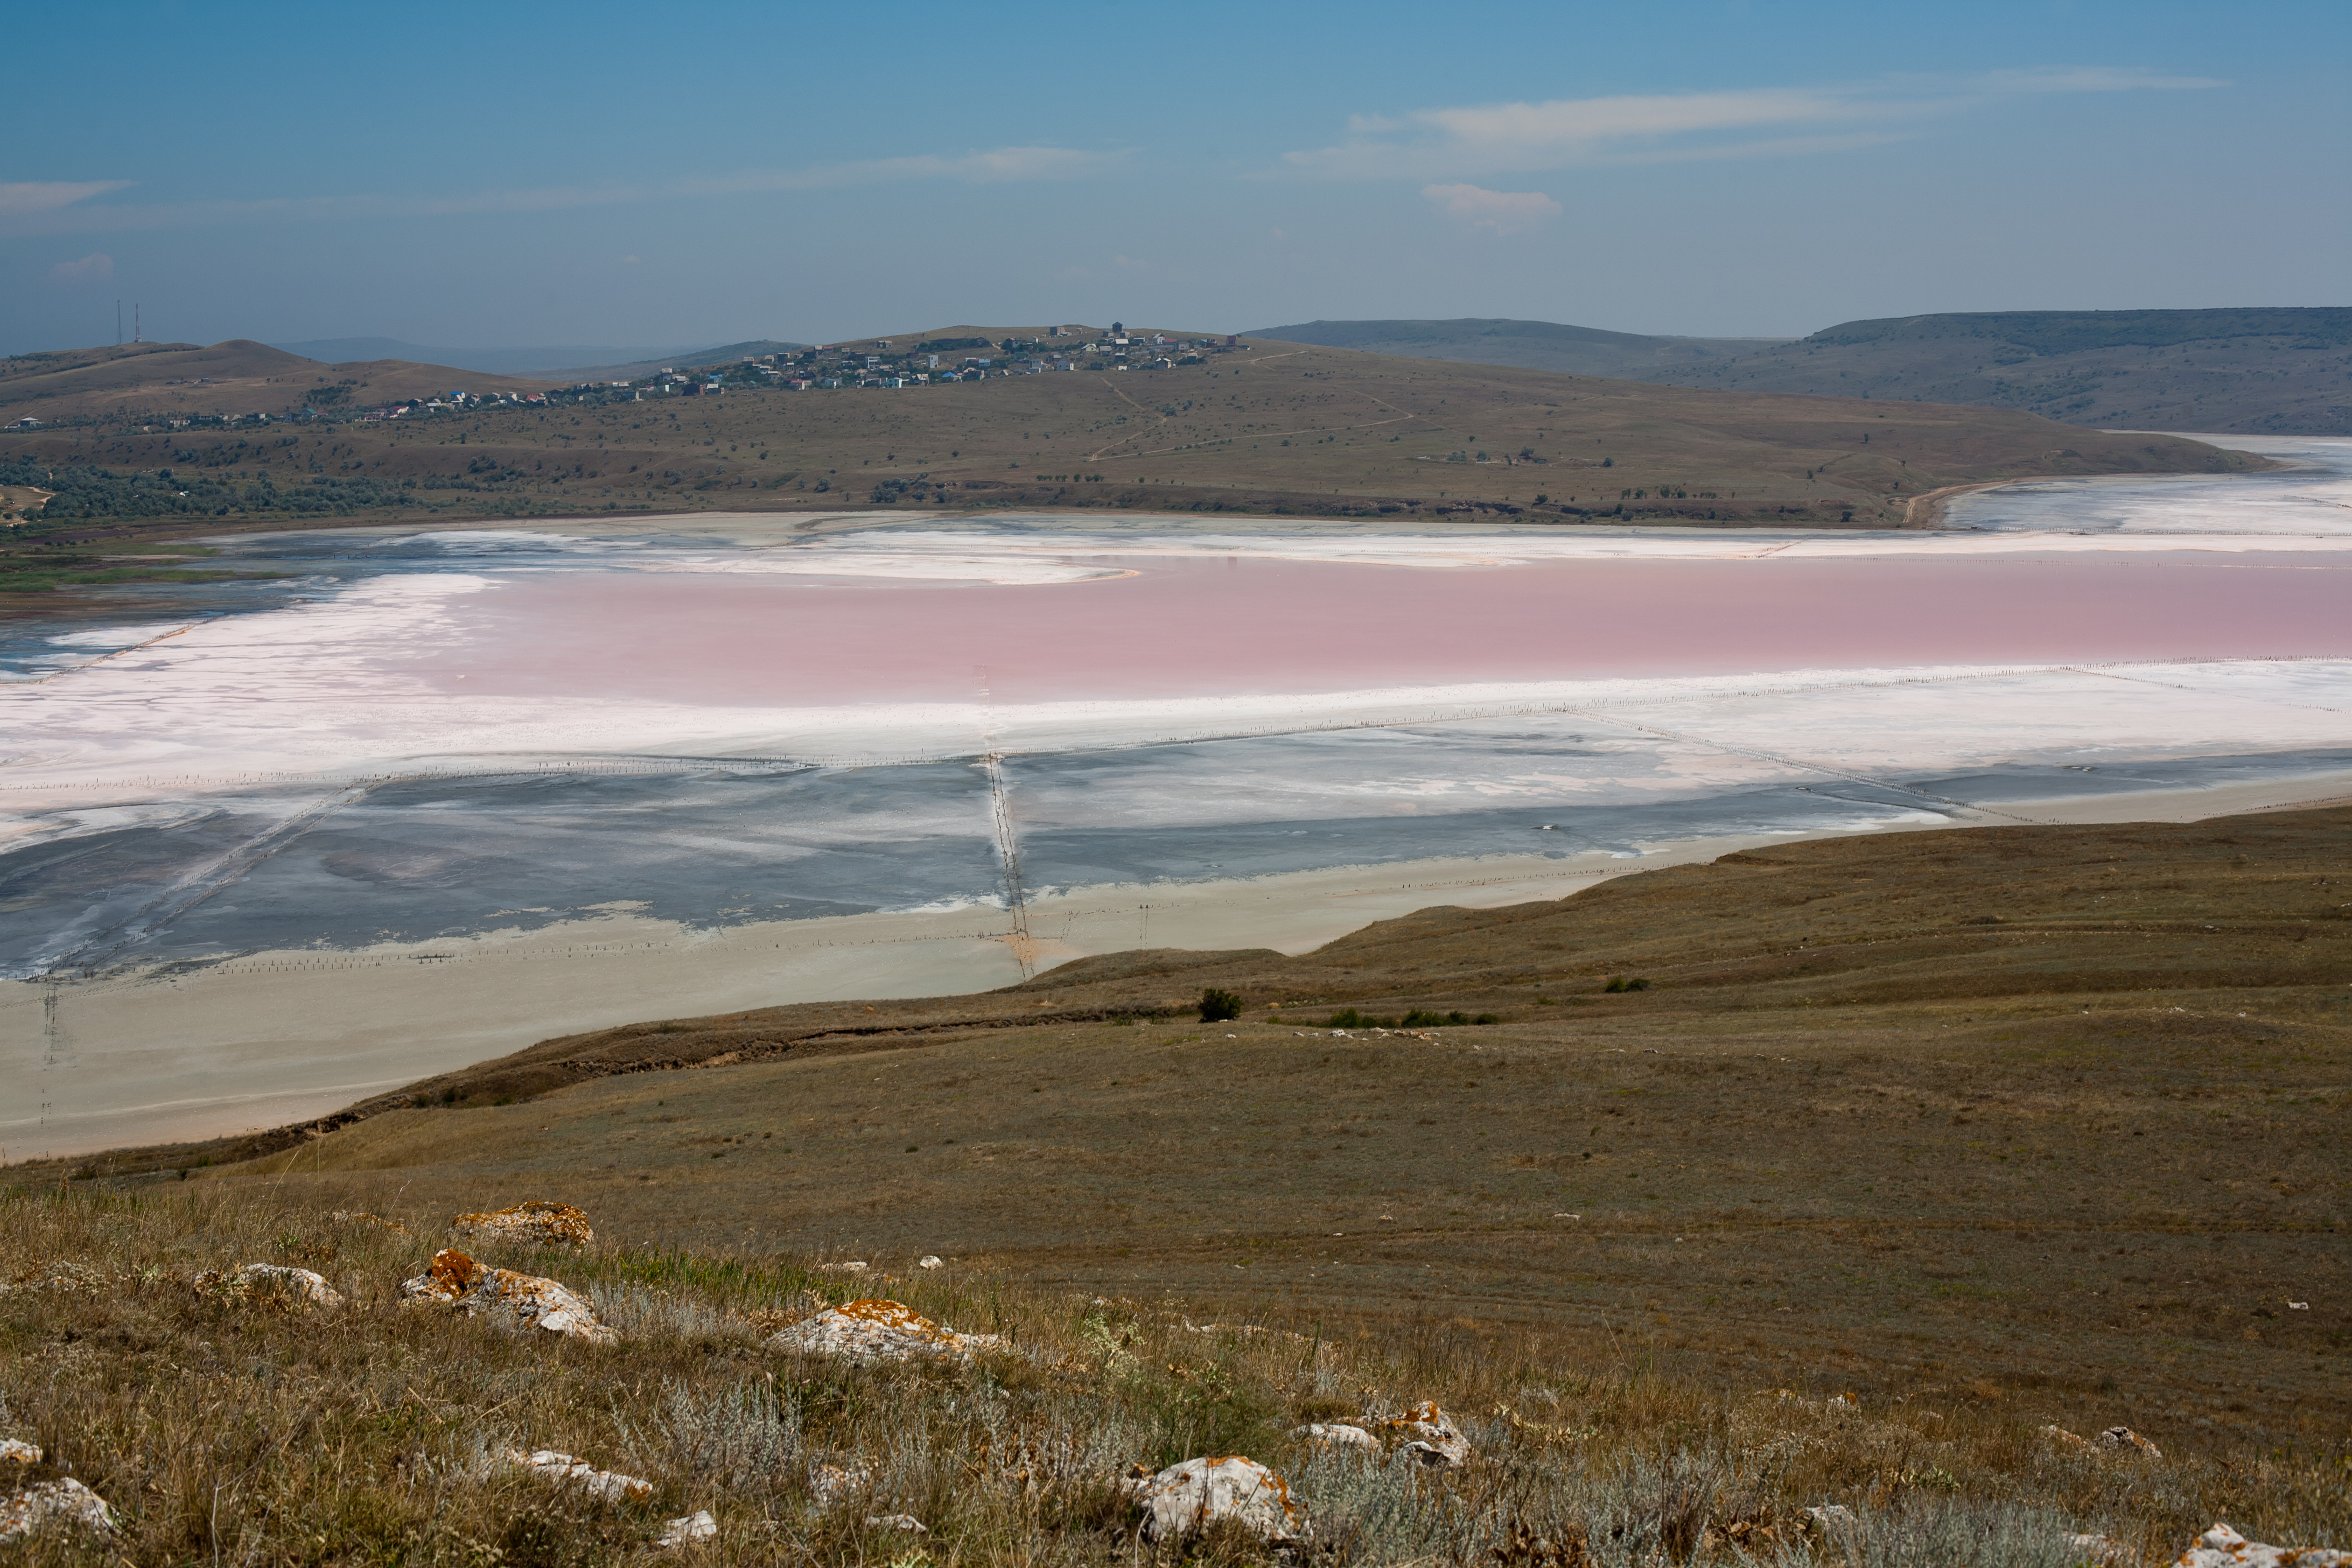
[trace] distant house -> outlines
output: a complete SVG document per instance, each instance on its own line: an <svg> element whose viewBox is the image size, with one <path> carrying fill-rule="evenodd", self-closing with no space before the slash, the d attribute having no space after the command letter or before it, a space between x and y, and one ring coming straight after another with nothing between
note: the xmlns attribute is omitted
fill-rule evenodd
<svg viewBox="0 0 2352 1568"><path fill-rule="evenodd" d="M791 389L798 391L804 391L810 389L813 384L809 378L793 378L785 384Z"/></svg>
<svg viewBox="0 0 2352 1568"><path fill-rule="evenodd" d="M36 418L28 416L18 419L6 427L10 429L29 429L40 427L43 422Z"/></svg>

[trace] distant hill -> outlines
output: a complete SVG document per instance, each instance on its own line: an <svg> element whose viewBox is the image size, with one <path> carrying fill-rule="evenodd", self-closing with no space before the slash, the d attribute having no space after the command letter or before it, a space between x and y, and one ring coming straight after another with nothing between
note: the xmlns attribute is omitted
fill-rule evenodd
<svg viewBox="0 0 2352 1568"><path fill-rule="evenodd" d="M1418 357L1550 369L1713 389L1838 395L2009 408L2086 426L2249 434L2352 434L2352 308L2249 308L2193 310L2038 311L1937 314L1843 323L1795 341L1646 337L1537 321L1322 321L1267 330L1262 336Z"/></svg>
<svg viewBox="0 0 2352 1568"><path fill-rule="evenodd" d="M1842 323L1793 342L1761 348L1672 377L1678 384L1731 390L1805 392L2015 408L2084 426L2222 433L2352 435L2352 307L2182 310L2032 311L1934 315Z"/></svg>
<svg viewBox="0 0 2352 1568"><path fill-rule="evenodd" d="M1372 353L1510 366L1613 378L1679 383L1678 372L1717 363L1787 340L1650 336L1532 321L1466 318L1432 321L1323 321L1261 330L1246 335Z"/></svg>
<svg viewBox="0 0 2352 1568"><path fill-rule="evenodd" d="M591 364L582 364L553 374L558 380L613 380L634 379L670 368L688 368L735 361L747 357L799 352L812 345L772 340L754 340L696 350L655 353L643 358Z"/></svg>
<svg viewBox="0 0 2352 1568"><path fill-rule="evenodd" d="M546 390L551 383L391 359L326 363L248 340L231 340L218 344L149 343L13 355L0 360L0 405L11 419L29 416L51 423L88 417L289 414L306 406L360 406L424 397L457 389L478 393Z"/></svg>
<svg viewBox="0 0 2352 1568"><path fill-rule="evenodd" d="M151 386L85 401L98 418L0 438L0 453L58 468L214 470L252 512L288 515L287 488L328 483L360 514L491 517L693 510L1019 508L1176 510L1322 516L1879 527L1927 522L1948 487L2037 476L2232 472L2263 461L2179 437L2076 430L2015 410L1706 389L1252 339L1121 371L1104 355L1076 355L1076 373L1044 371L1048 355L1011 354L1024 372L949 384L795 391L757 376L733 375L720 395L623 404L592 396L562 412L561 447L550 450L551 411L491 405L398 422L320 424L250 444L234 432L164 430L148 416L160 394ZM436 390L496 379L398 362L323 366L251 343L181 353L184 356L242 353L276 370L251 384L254 399L321 395L349 384L349 407L379 402L404 377ZM1045 336L1050 328L959 325L844 340L850 348ZM47 503L61 515L97 519L121 489L91 479L88 490ZM168 390L228 403L235 384Z"/></svg>
<svg viewBox="0 0 2352 1568"><path fill-rule="evenodd" d="M704 347L626 347L595 346L494 348L466 349L419 345L378 336L280 343L272 346L306 358L329 363L400 360L506 375L550 377L579 369L707 352Z"/></svg>

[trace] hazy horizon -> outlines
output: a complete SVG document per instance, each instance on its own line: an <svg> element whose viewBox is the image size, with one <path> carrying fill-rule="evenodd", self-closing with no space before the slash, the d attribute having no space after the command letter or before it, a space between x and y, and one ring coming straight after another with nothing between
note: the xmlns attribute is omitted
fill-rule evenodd
<svg viewBox="0 0 2352 1568"><path fill-rule="evenodd" d="M1953 310L2338 304L2352 265L2352 213L2320 194L2352 132L2346 12L2308 3L2215 7L2011 3L1942 14L1833 5L1769 8L1731 1L1632 12L1469 10L1194 8L1178 18L1054 5L830 13L719 5L663 28L612 5L467 13L461 48L428 10L389 37L372 16L271 6L239 28L172 5L27 14L11 26L25 58L110 62L100 113L86 72L38 72L17 84L0 200L0 351L103 344L134 304L150 340L294 342L373 338L476 351L548 345L832 340L881 324L1126 319L1224 331L1318 319L1511 317L1653 334L1790 338L1847 320Z"/></svg>

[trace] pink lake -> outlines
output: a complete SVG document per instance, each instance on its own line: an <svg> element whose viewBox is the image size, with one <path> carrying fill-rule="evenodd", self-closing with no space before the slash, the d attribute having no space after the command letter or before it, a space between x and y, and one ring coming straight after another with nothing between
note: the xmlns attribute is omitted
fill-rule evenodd
<svg viewBox="0 0 2352 1568"><path fill-rule="evenodd" d="M1135 575L1052 585L949 584L596 571L510 578L451 607L459 624L451 640L399 660L436 685L472 695L598 695L726 706L971 700L982 681L998 702L1323 691L1391 686L1731 673L1809 668L2352 655L2352 571L2337 556L2179 554L1711 561L1570 561L1444 570L1270 559L1085 558Z"/></svg>

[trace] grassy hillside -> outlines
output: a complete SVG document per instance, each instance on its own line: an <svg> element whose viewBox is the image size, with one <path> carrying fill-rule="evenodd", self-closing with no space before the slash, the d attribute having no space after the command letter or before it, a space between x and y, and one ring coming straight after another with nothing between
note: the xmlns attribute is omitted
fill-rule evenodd
<svg viewBox="0 0 2352 1568"><path fill-rule="evenodd" d="M0 360L0 424L30 416L54 425L97 421L119 429L127 424L164 424L173 418L294 414L310 403L330 408L437 395L457 387L478 393L541 391L551 384L394 360L326 364L245 339L204 346L182 343L130 345L79 351L19 354Z"/></svg>
<svg viewBox="0 0 2352 1568"><path fill-rule="evenodd" d="M1849 322L1788 342L1634 337L1537 321L1327 321L1268 331L1265 336L1347 345L1385 353L1601 374L1716 389L1923 401L2020 410L2084 426L2242 434L2352 434L2352 308L2181 310L2029 311L1935 315Z"/></svg>
<svg viewBox="0 0 2352 1568"><path fill-rule="evenodd" d="M1248 343L1171 368L1013 375L922 386L797 392L763 385L742 365L722 396L602 394L554 406L419 410L402 419L260 428L160 429L142 420L0 437L0 481L57 488L44 516L58 523L150 515L121 476L146 474L148 499L179 507L192 480L221 487L199 510L216 523L307 516L490 517L713 509L1097 508L1359 516L1874 526L1903 523L1922 494L1948 486L2033 474L2224 472L2261 461L2189 441L2086 432L2014 412L1680 388L1276 343ZM1011 335L1022 329L946 328L899 342Z"/></svg>
<svg viewBox="0 0 2352 1568"><path fill-rule="evenodd" d="M1606 1363L1633 1337L1734 1388L1827 1379L1880 1403L1934 1391L2083 1429L2124 1421L2166 1444L2300 1443L2352 1417L2352 1188L2336 1160L2352 1049L2352 920L2345 868L2352 807L2166 826L1986 829L1807 843L1616 880L1565 900L1486 911L1438 909L1373 926L1310 954L1145 952L1082 961L981 996L798 1005L563 1037L370 1102L312 1129L14 1170L16 1179L271 1194L311 1206L476 1206L547 1195L580 1202L630 1244L979 1259L1035 1283L1142 1299L1171 1290L1213 1310L1401 1322L1433 1314L1548 1337ZM1241 1018L1204 1026L1191 1005L1212 984L1241 994Z"/></svg>
<svg viewBox="0 0 2352 1568"><path fill-rule="evenodd" d="M986 996L780 1008L560 1039L277 1140L11 1168L0 1181L0 1425L116 1504L131 1561L635 1562L667 1518L709 1509L715 1561L1097 1562L1133 1552L1136 1518L1115 1478L1201 1453L1250 1453L1286 1473L1334 1563L2022 1565L2163 1562L2216 1517L2270 1541L2350 1540L2352 1267L2340 1144L2352 1036L2351 807L2162 826L1985 829L1801 844L1618 880L1555 904L1421 911L1306 954L1142 952L1084 961ZM583 1204L600 1238L584 1251L472 1246L490 1261L563 1279L624 1336L614 1347L549 1342L397 1304L457 1213L538 1197ZM829 1303L890 1295L956 1328L1008 1336L975 1365L856 1368L781 1351L765 1335ZM1437 1474L1318 1455L1297 1427L1434 1398L1461 1421L1475 1458ZM645 1499L598 1503L498 1459L545 1446L647 1480ZM259 1261L316 1268L349 1300L325 1310L197 1277ZM1210 983L1243 992L1242 1018L1202 1026L1188 1006ZM2152 1439L2161 1458L2067 1443L2116 1424ZM1170 1559L1273 1561L1236 1536ZM898 1512L923 1521L922 1538L867 1521ZM1476 1010L1485 1026L1402 1019Z"/></svg>

